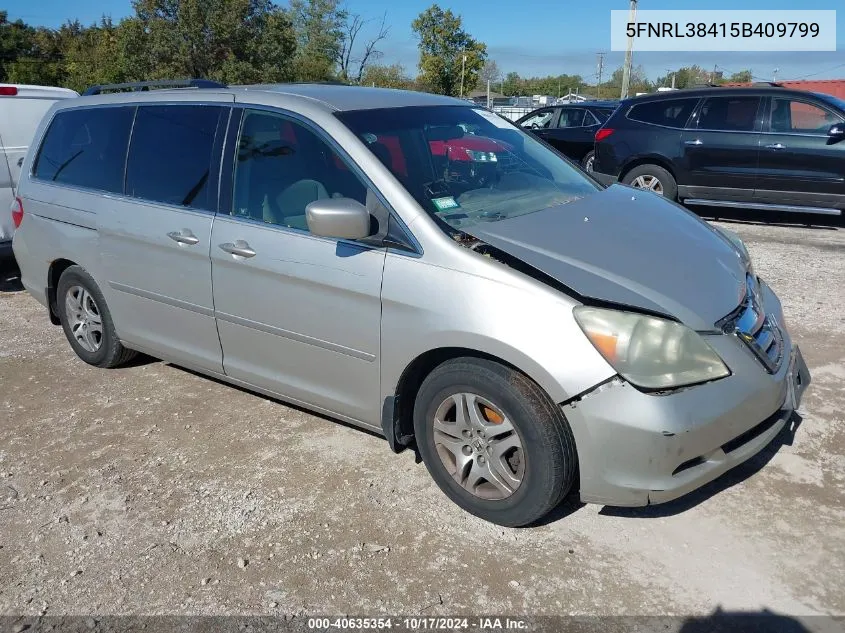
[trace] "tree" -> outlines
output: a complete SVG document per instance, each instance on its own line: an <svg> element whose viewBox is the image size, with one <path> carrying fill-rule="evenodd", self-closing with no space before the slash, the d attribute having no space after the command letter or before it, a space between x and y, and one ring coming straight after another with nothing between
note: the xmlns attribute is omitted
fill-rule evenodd
<svg viewBox="0 0 845 633"><path fill-rule="evenodd" d="M348 12L341 8L339 0L291 0L290 4L297 41L297 51L295 61L295 73L298 80L307 81L326 81L336 78L337 65L342 55Z"/></svg>
<svg viewBox="0 0 845 633"><path fill-rule="evenodd" d="M293 77L293 60L296 44L290 16L269 0L132 0L136 16L123 20L118 29L118 48L123 61L125 75L131 80L196 77L213 79L229 83L250 83L258 81L281 81Z"/></svg>
<svg viewBox="0 0 845 633"><path fill-rule="evenodd" d="M706 70L698 65L694 65L690 67L683 67L666 76L657 78L656 86L672 86L672 75L674 73L675 87L679 89L692 87L696 85L707 84L712 81L718 81L721 77L721 73L714 76L712 71Z"/></svg>
<svg viewBox="0 0 845 633"><path fill-rule="evenodd" d="M728 81L732 83L751 83L753 80L753 78L751 70L744 70L739 72L738 72L731 75Z"/></svg>
<svg viewBox="0 0 845 633"><path fill-rule="evenodd" d="M99 24L86 28L77 22L64 24L57 34L62 50L64 72L65 74L64 85L79 91L96 84L119 83L126 80L125 66L121 54L119 42L118 27L114 25L110 18L102 18Z"/></svg>
<svg viewBox="0 0 845 633"><path fill-rule="evenodd" d="M522 81L518 73L514 72L509 72L502 83L501 90L503 94L511 96L522 96Z"/></svg>
<svg viewBox="0 0 845 633"><path fill-rule="evenodd" d="M487 60L484 65L479 74L479 80L482 88L486 88L488 83L493 84L501 80L502 74L495 60Z"/></svg>
<svg viewBox="0 0 845 633"><path fill-rule="evenodd" d="M368 64L380 58L383 53L376 48L378 42L386 38L389 32L389 26L386 26L386 12L382 18L379 28L376 34L365 41L362 52L354 57L355 45L361 31L370 20L366 20L356 13L348 16L342 40L339 58L340 74L341 79L345 81L353 80L357 83L361 83L362 77Z"/></svg>
<svg viewBox="0 0 845 633"><path fill-rule="evenodd" d="M453 14L451 10L444 10L434 4L418 16L412 23L412 27L419 41L420 59L419 63L420 75L419 80L428 91L448 95L458 95L462 84L464 94L470 91L477 85L479 74L487 57L486 45L472 38L462 27L462 17Z"/></svg>
<svg viewBox="0 0 845 633"><path fill-rule="evenodd" d="M629 88L629 94L634 95L638 92L650 92L654 87L648 79L643 67L640 65L631 69ZM602 86L612 88L614 98L618 98L621 94L624 72L623 68L619 66L612 74L610 80Z"/></svg>
<svg viewBox="0 0 845 633"><path fill-rule="evenodd" d="M407 75L403 66L399 64L387 65L372 64L367 66L360 81L361 85L387 88L408 89L414 89L414 82L412 78Z"/></svg>

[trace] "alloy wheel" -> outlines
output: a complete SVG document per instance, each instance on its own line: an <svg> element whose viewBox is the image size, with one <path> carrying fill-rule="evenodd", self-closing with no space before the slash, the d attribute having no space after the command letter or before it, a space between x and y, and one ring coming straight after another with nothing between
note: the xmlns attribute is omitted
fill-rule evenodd
<svg viewBox="0 0 845 633"><path fill-rule="evenodd" d="M634 179L631 183L633 187L649 190L661 195L664 193L663 185L657 177L650 175L641 175Z"/></svg>
<svg viewBox="0 0 845 633"><path fill-rule="evenodd" d="M487 500L501 500L510 496L521 486L525 473L525 457L522 443L515 427L501 409L487 399L473 393L457 393L446 398L438 407L434 416L434 445L445 468L456 482L473 495Z"/></svg>
<svg viewBox="0 0 845 633"><path fill-rule="evenodd" d="M102 344L103 334L103 327L102 318L96 302L90 292L81 286L75 285L68 289L65 299L65 311L69 327L76 342L85 350L92 353L97 352Z"/></svg>

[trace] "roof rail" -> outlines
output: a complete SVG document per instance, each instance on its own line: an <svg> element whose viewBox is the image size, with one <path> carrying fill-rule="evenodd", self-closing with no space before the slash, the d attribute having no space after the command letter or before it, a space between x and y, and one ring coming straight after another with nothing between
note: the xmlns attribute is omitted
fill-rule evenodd
<svg viewBox="0 0 845 633"><path fill-rule="evenodd" d="M753 82L752 86L761 86L780 87L784 87L783 83L764 81Z"/></svg>
<svg viewBox="0 0 845 633"><path fill-rule="evenodd" d="M204 79L189 79L185 80L161 80L138 82L134 82L115 84L95 85L90 87L82 93L82 96L98 95L107 92L132 91L147 91L154 87L163 88L199 88L203 89L226 88L226 84Z"/></svg>

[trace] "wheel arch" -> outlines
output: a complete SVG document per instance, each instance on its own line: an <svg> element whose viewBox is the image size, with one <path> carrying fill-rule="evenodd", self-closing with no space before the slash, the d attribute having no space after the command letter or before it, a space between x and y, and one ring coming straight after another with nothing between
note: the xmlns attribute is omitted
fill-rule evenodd
<svg viewBox="0 0 845 633"><path fill-rule="evenodd" d="M60 258L51 262L48 271L48 283L46 293L48 304L48 312L51 324L60 325L57 302L57 288L59 280L64 271L73 266L79 265L77 263L65 258Z"/></svg>
<svg viewBox="0 0 845 633"><path fill-rule="evenodd" d="M435 368L448 361L457 358L474 358L487 360L498 363L524 375L533 381L555 402L549 388L552 380L551 375L537 376L535 372L526 371L523 367L498 355L472 348L455 346L446 346L430 349L419 354L405 366L391 394L384 398L381 418L382 428L392 450L397 453L411 445L414 440L413 419L413 410L417 395L424 380Z"/></svg>
<svg viewBox="0 0 845 633"><path fill-rule="evenodd" d="M667 171L677 183L677 173L671 162L662 156L651 155L637 157L630 160L626 163L620 171L619 179L620 183L624 177L631 171L637 167L645 165L655 165L660 167Z"/></svg>

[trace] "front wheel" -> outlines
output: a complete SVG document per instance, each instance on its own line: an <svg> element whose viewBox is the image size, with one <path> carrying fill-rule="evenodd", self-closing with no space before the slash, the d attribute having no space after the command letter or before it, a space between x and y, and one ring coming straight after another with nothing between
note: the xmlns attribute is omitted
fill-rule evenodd
<svg viewBox="0 0 845 633"><path fill-rule="evenodd" d="M466 511L493 523L509 527L523 526L536 522L561 502L571 488L576 476L577 456L572 432L562 412L536 383L517 371L488 360L473 358L460 358L443 363L424 380L415 403L414 423L418 449L431 476L444 493Z"/></svg>

